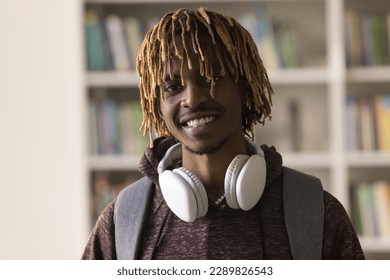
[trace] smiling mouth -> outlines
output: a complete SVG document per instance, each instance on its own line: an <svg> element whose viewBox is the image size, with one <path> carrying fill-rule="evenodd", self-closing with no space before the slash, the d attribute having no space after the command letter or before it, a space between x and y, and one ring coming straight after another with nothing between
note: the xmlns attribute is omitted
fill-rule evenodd
<svg viewBox="0 0 390 280"><path fill-rule="evenodd" d="M195 128L203 126L214 121L216 117L211 115L209 116L207 116L195 119L190 120L186 122L186 125L191 128Z"/></svg>

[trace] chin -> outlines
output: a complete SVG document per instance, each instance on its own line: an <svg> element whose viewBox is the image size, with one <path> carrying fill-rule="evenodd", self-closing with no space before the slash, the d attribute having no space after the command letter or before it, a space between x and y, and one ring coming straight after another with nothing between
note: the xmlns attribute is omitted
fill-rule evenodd
<svg viewBox="0 0 390 280"><path fill-rule="evenodd" d="M220 141L212 144L213 145L202 145L202 147L189 146L183 143L185 149L194 154L199 155L206 155L215 153L221 149L226 143L226 139L224 139Z"/></svg>

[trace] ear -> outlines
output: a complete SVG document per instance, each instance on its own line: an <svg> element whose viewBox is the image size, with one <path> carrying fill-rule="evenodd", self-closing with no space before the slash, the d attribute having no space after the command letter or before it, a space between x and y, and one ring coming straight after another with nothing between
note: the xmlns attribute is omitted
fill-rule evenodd
<svg viewBox="0 0 390 280"><path fill-rule="evenodd" d="M244 135L247 135L247 130L249 129L250 125L248 124L252 121L250 121L250 116L253 114L250 112L250 108L248 108L248 99L251 95L251 89L246 79L241 78L239 81L239 87L241 95L241 119L243 131Z"/></svg>

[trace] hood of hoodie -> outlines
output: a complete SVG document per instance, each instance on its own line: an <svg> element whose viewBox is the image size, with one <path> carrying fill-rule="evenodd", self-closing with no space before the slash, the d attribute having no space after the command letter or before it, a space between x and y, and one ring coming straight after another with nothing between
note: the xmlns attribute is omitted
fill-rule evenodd
<svg viewBox="0 0 390 280"><path fill-rule="evenodd" d="M177 140L173 138L160 137L153 140L153 148L148 147L141 158L139 165L139 169L142 174L147 177L156 185L158 185L158 173L157 168L160 161L163 157L168 149L172 146L177 143Z"/></svg>
<svg viewBox="0 0 390 280"><path fill-rule="evenodd" d="M145 176L146 176L156 185L158 185L158 173L157 168L160 161L163 157L168 149L172 146L177 143L177 140L173 138L160 137L153 140L153 148L147 148L144 153L140 161L139 168L140 172ZM282 157L276 150L273 146L269 147L266 145L261 145L261 147L264 152L265 159L267 167L267 174L266 185L269 185L275 178L279 177L282 173Z"/></svg>

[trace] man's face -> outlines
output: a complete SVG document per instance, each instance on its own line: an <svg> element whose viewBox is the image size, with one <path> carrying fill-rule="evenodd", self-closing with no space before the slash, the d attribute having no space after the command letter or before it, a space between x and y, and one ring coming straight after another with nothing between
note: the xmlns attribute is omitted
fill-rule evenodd
<svg viewBox="0 0 390 280"><path fill-rule="evenodd" d="M200 75L198 59L193 52L191 55L192 69L189 69L187 63L184 63L183 74L184 85L181 85L180 73L181 65L181 60L176 57L173 60L173 79L167 78L166 82L161 86L160 91L163 98L160 101L160 109L166 125L172 135L184 145L188 150L197 154L209 154L221 149L225 143L237 143L242 137L241 104L242 105L241 97L243 89L239 84L235 84L231 75L227 73L223 76L220 75L219 69L213 69L215 78L214 99L210 96L211 81L205 77Z"/></svg>

